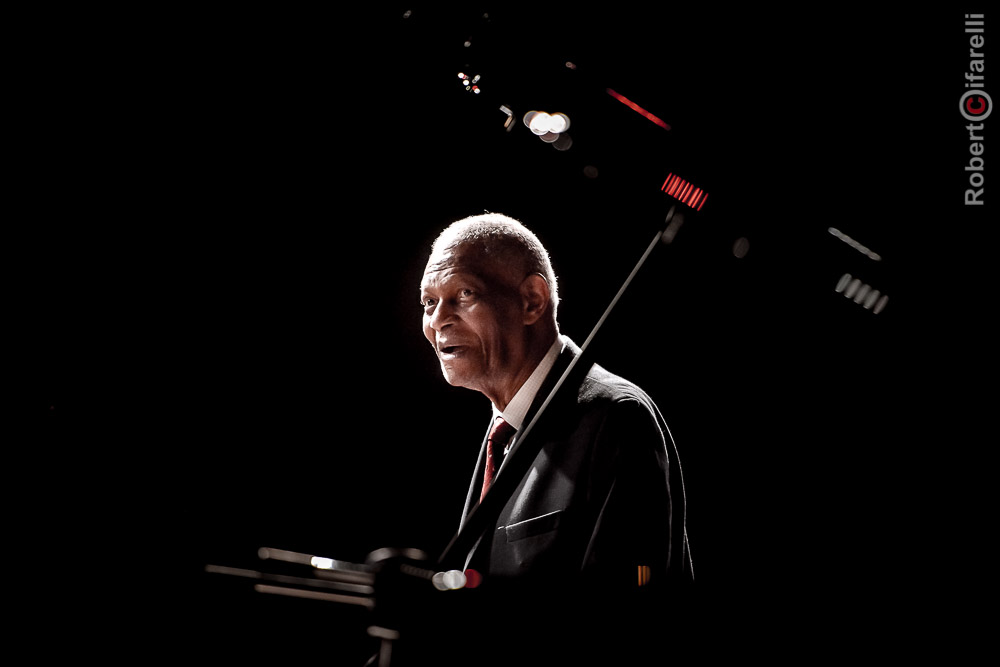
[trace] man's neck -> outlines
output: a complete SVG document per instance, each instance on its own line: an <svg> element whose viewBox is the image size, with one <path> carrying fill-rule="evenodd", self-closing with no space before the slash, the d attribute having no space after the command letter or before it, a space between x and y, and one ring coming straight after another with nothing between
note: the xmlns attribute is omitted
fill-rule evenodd
<svg viewBox="0 0 1000 667"><path fill-rule="evenodd" d="M557 335L538 359L531 367L531 371L519 385L511 398L502 406L494 402L493 407L494 413L502 415L506 421L519 430L538 391L559 355L563 347L563 340Z"/></svg>

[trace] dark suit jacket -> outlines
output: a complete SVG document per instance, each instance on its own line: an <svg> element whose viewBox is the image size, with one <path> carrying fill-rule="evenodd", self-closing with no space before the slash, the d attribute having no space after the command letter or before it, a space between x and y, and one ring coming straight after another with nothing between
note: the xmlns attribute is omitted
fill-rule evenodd
<svg viewBox="0 0 1000 667"><path fill-rule="evenodd" d="M688 591L693 577L685 527L685 499L678 458L667 426L650 397L637 386L583 359L578 363L539 418L508 455L490 492L500 493L478 506L485 458L482 452L470 487L460 531L437 564L444 569L471 567L484 575L479 588L430 596L415 607L402 649L410 652L411 664L448 666L623 665L661 664L666 645L672 658L680 655L685 637L693 636ZM528 426L580 349L566 338L566 346L537 395L524 424Z"/></svg>
<svg viewBox="0 0 1000 667"><path fill-rule="evenodd" d="M472 552L467 565L484 574L484 585L496 588L507 583L582 586L598 585L603 590L621 591L644 587L664 588L694 579L685 526L685 496L677 452L665 421L651 398L636 385L583 359L557 393L527 437L542 446L514 492L508 497L497 519ZM529 424L553 386L581 349L565 337L566 346L534 401L524 425ZM485 461L481 454L467 499L463 523L479 498ZM514 457L526 455L519 442L504 462L499 474L502 478Z"/></svg>

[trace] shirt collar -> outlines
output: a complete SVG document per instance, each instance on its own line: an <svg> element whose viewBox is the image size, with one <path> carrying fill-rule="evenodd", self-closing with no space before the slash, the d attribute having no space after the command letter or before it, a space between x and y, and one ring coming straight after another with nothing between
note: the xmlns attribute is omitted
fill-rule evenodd
<svg viewBox="0 0 1000 667"><path fill-rule="evenodd" d="M551 347L529 377L518 390L506 408L502 411L498 410L494 403L493 408L494 421L497 416L502 416L506 422L519 431L521 430L528 411L546 377L563 349L564 343L561 336L557 335Z"/></svg>

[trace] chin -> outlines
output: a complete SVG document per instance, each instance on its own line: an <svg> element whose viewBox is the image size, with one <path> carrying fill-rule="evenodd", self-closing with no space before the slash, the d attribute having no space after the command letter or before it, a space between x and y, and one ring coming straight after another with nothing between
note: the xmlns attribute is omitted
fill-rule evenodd
<svg viewBox="0 0 1000 667"><path fill-rule="evenodd" d="M445 367L443 363L441 365L442 376L447 383L452 386L463 386L461 379L461 374L455 372Z"/></svg>
<svg viewBox="0 0 1000 667"><path fill-rule="evenodd" d="M446 382L451 386L474 389L475 387L466 374L455 372L454 368L450 371L442 365L442 374Z"/></svg>

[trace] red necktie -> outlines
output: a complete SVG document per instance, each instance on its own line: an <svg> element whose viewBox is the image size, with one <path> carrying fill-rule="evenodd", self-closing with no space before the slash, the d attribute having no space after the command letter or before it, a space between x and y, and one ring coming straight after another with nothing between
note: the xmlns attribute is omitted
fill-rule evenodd
<svg viewBox="0 0 1000 667"><path fill-rule="evenodd" d="M487 440L487 455L483 486L481 496L481 501L485 496L502 462L504 447L516 430L501 417L497 417L496 421L493 426Z"/></svg>

